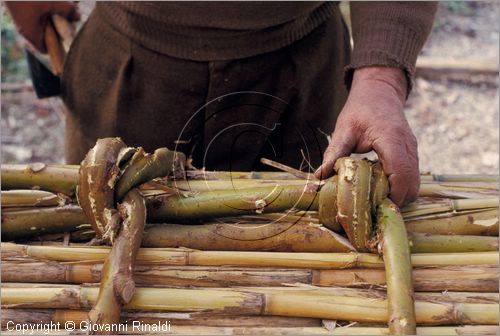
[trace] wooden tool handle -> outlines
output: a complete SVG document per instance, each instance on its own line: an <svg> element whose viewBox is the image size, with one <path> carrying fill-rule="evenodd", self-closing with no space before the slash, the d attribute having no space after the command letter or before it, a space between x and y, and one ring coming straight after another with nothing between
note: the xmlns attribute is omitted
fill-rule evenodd
<svg viewBox="0 0 500 336"><path fill-rule="evenodd" d="M52 69L55 75L60 76L62 73L64 61L66 53L63 47L62 42L54 26L53 22L51 18L49 18L45 29L44 36L45 43L52 67Z"/></svg>

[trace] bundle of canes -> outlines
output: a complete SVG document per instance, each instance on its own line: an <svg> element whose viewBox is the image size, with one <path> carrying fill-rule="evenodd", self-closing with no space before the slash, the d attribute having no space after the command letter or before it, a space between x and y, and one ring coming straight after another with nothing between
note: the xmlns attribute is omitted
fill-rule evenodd
<svg viewBox="0 0 500 336"><path fill-rule="evenodd" d="M78 201L84 212L91 223L96 234L94 242L105 243L112 243L112 249L104 264L98 298L88 317L90 323L99 324L114 324L119 322L122 305L129 303L135 290L135 284L133 278L133 270L136 256L140 246L146 219L146 208L144 199L139 190L135 187L154 178L168 175L174 170L183 169L185 158L183 154L163 148L158 149L152 154L145 153L142 148L127 147L120 138L105 138L98 140L96 144L87 154L80 166L78 183L76 192Z"/></svg>
<svg viewBox="0 0 500 336"><path fill-rule="evenodd" d="M96 241L110 242L113 246L103 268L98 300L89 314L90 323L118 323L121 307L132 299L135 286L132 278L134 262L142 237L146 214L145 202L136 186L155 178L168 175L172 172L183 168L185 156L162 147L149 156L142 149L129 148L118 138L100 139L81 164L77 192L78 201L91 223L96 233ZM383 254L386 270L387 294L389 305L389 328L393 334L416 334L416 328L410 255L405 226L398 208L387 198L389 187L387 179L379 163L366 160L345 157L338 160L335 166L337 175L323 183L317 184L313 189L319 188L319 210L320 222L335 231L344 230L353 246L360 252L371 251Z"/></svg>

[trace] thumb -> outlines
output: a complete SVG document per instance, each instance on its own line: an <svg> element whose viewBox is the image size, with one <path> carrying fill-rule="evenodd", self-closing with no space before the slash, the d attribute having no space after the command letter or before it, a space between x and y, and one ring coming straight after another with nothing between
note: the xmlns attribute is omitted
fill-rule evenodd
<svg viewBox="0 0 500 336"><path fill-rule="evenodd" d="M339 127L341 128L336 128L333 134L332 139L325 151L322 165L317 169L315 173L315 177L319 179L325 179L333 175L335 162L338 158L350 155L355 147L356 147L357 139L355 135L350 127Z"/></svg>

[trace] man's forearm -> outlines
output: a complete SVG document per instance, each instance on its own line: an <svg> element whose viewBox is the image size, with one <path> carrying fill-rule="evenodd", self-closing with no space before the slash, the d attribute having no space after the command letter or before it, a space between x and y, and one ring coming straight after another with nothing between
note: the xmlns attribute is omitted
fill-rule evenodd
<svg viewBox="0 0 500 336"><path fill-rule="evenodd" d="M366 67L358 69L354 71L353 80L351 89L356 89L356 87L359 83L368 81L374 83L374 85L380 84L386 86L386 89L393 89L394 91L404 104L407 94L407 79L403 71L399 68L387 67L373 66L371 67Z"/></svg>

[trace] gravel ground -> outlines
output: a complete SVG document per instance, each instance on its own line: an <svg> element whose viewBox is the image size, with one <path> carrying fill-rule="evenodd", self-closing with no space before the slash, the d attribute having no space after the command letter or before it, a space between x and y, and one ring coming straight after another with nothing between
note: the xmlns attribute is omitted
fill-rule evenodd
<svg viewBox="0 0 500 336"><path fill-rule="evenodd" d="M1 119L0 123L2 144L1 155L3 163L26 163L35 162L64 163L64 115L62 103L59 98L37 99L33 91L30 87L19 92L6 92L2 89L1 106Z"/></svg>
<svg viewBox="0 0 500 336"><path fill-rule="evenodd" d="M465 82L443 80L431 81L417 78L414 89L407 103L406 114L419 142L420 169L424 172L443 173L478 173L497 174L499 157L499 110L498 75L493 78L472 78ZM63 161L64 149L64 117L60 101L56 97L43 101L37 100L32 90L27 89L21 92L13 93L2 90L1 122L2 162L9 163L22 163L38 161L59 163ZM499 30L499 4L495 2L455 2L441 4L433 32L421 54L428 56L447 57L473 57L498 58Z"/></svg>
<svg viewBox="0 0 500 336"><path fill-rule="evenodd" d="M498 58L499 32L499 10L500 6L498 1L472 1L468 2L454 1L444 1L440 3L433 30L431 35L422 51L422 55L430 56L463 57Z"/></svg>
<svg viewBox="0 0 500 336"><path fill-rule="evenodd" d="M490 85L477 85L472 87L468 84L433 81L417 79L414 91L407 103L406 113L410 124L417 138L419 146L420 170L424 172L459 174L473 173L490 174L498 174L499 149L498 88Z"/></svg>
<svg viewBox="0 0 500 336"><path fill-rule="evenodd" d="M491 78L474 77L465 82L442 80L428 81L417 77L414 89L407 103L406 114L419 143L420 170L424 172L465 174L470 173L498 174L499 165L499 107L498 76ZM499 57L499 2L441 3L435 23L434 29L426 45L422 51L422 55L440 57L454 57L458 58L469 57L490 59Z"/></svg>

